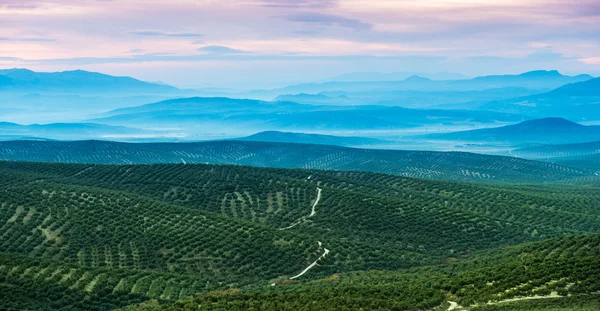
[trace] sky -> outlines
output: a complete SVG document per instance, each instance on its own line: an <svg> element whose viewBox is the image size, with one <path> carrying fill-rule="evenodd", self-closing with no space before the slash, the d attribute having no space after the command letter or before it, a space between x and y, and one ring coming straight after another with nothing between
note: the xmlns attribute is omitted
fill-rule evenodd
<svg viewBox="0 0 600 311"><path fill-rule="evenodd" d="M144 0L0 0L0 68L27 68L38 71L57 71L81 69L168 83L180 87L268 88L309 81L321 81L340 74L355 72L453 72L473 76L491 74L517 73L540 69L556 69L567 74L589 73L600 76L600 0L350 0L176 0L166 1Z"/></svg>

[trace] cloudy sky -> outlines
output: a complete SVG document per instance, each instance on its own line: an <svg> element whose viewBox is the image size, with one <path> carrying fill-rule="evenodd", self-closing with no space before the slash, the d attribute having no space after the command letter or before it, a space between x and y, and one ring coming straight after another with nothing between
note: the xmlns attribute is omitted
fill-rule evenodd
<svg viewBox="0 0 600 311"><path fill-rule="evenodd" d="M56 71L80 69L130 76L151 81L161 81L182 87L271 87L312 80L320 80L343 73L369 71L457 72L472 76L485 74L514 73L537 69L557 69L567 74L588 73L600 76L600 1L596 0L246 0L173 0L167 1L145 0L0 0L0 68L23 67L41 71Z"/></svg>

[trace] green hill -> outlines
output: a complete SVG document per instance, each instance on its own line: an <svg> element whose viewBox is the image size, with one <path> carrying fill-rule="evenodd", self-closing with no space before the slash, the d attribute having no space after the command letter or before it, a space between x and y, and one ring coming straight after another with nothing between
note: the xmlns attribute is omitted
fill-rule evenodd
<svg viewBox="0 0 600 311"><path fill-rule="evenodd" d="M0 298L0 307L33 310L108 310L154 299L165 302L183 299L194 294L221 291L236 293L238 287L245 293L233 298L219 294L202 294L199 299L209 299L220 309L225 302L234 309L256 299L268 311L270 303L301 303L315 300L314 310L332 300L349 309L356 306L409 309L435 307L447 299L469 305L488 298L493 291L480 291L463 286L482 283L481 276L489 277L497 294L519 285L525 276L574 293L587 293L597 290L596 268L597 236L584 234L600 232L600 193L586 188L567 186L505 186L437 181L361 172L274 169L239 166L192 165L113 165L0 162ZM521 262L519 253L543 254L542 265L536 260ZM523 275L517 273L522 266L535 268ZM534 285L514 292L527 295ZM542 243L520 248L519 244L537 241ZM550 281L571 277L555 286Z"/></svg>
<svg viewBox="0 0 600 311"><path fill-rule="evenodd" d="M290 143L315 144L341 146L349 146L372 145L386 143L386 140L365 137L345 136L340 136L317 134L298 133L274 131L264 131L246 137L238 138L235 140L248 141L277 142Z"/></svg>
<svg viewBox="0 0 600 311"><path fill-rule="evenodd" d="M593 175L586 170L574 169L549 163L531 161L517 158L483 155L470 153L358 149L334 146L282 143L231 141L221 141L190 143L138 143L134 144L98 141L50 142L40 141L10 141L0 143L0 160L75 163L115 164L194 163L229 164L247 165L265 167L364 171L433 179L469 181L508 182L530 183L549 182Z"/></svg>
<svg viewBox="0 0 600 311"><path fill-rule="evenodd" d="M576 156L566 157L561 157L549 159L548 161L561 165L565 165L571 167L579 168L581 169L594 171L597 176L600 171L600 154L591 154L589 155Z"/></svg>
<svg viewBox="0 0 600 311"><path fill-rule="evenodd" d="M600 259L600 240L598 235L582 235L549 240L538 243L504 249L493 253L478 253L450 264L400 271L371 271L337 274L315 281L271 288L256 288L240 291L212 292L172 304L147 303L126 309L147 311L164 310L356 310L413 310L426 309L433 310L540 310L596 310L600 305L600 284L598 280Z"/></svg>
<svg viewBox="0 0 600 311"><path fill-rule="evenodd" d="M548 145L536 147L525 148L513 150L512 153L520 157L535 159L544 158L566 157L583 156L587 155L600 154L600 141L595 141L593 142L588 142L576 144L568 144Z"/></svg>

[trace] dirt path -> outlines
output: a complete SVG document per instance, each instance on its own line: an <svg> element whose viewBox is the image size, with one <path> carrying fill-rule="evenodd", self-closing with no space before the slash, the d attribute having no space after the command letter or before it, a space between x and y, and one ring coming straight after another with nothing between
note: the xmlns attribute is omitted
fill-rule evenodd
<svg viewBox="0 0 600 311"><path fill-rule="evenodd" d="M448 302L450 305L447 310L450 311L456 309L458 307L458 303L452 301L448 301Z"/></svg>
<svg viewBox="0 0 600 311"><path fill-rule="evenodd" d="M324 253L311 264L296 276L290 277L290 280L295 279L302 276L303 275L315 266L318 262L320 260L324 257L329 253L329 250L325 248L324 249ZM321 248L322 247L322 243L319 241L318 240L319 248Z"/></svg>
<svg viewBox="0 0 600 311"><path fill-rule="evenodd" d="M308 218L313 217L316 213L316 207L318 204L321 198L321 195L322 189L317 187L317 196L311 208L311 212ZM287 227L281 228L278 230L286 230L292 228L306 220L307 216L301 218L301 219Z"/></svg>
<svg viewBox="0 0 600 311"><path fill-rule="evenodd" d="M565 297L557 294L559 293L555 292L551 292L551 295L541 296L538 295L534 296L519 297L502 300L494 302L489 302L486 304L490 305L499 304L518 301L525 300L547 299L556 298L560 298Z"/></svg>
<svg viewBox="0 0 600 311"><path fill-rule="evenodd" d="M312 206L311 214L308 216L310 217L314 216L316 214L316 210L315 209L320 200L321 196L322 189L321 188L317 188L317 196L315 201Z"/></svg>

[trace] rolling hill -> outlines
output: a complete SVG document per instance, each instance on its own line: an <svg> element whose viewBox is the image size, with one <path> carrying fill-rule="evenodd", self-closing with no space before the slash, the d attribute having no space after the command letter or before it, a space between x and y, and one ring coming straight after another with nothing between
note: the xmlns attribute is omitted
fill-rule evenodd
<svg viewBox="0 0 600 311"><path fill-rule="evenodd" d="M241 166L197 165L115 165L0 162L0 308L36 310L108 310L145 302L148 309L166 307L223 310L266 310L297 309L308 302L311 310L326 310L325 306L348 309L446 309L454 303L467 307L488 302L508 303L513 297L541 296L574 299L595 298L599 288L600 192L572 186L527 186L475 184L418 179L372 173L256 168Z"/></svg>
<svg viewBox="0 0 600 311"><path fill-rule="evenodd" d="M240 141L254 141L271 142L290 143L313 144L341 146L349 146L372 145L386 143L386 140L365 137L345 136L340 136L317 134L297 133L273 131L265 131L245 137L234 139Z"/></svg>
<svg viewBox="0 0 600 311"><path fill-rule="evenodd" d="M439 152L363 149L321 145L241 141L217 141L190 143L122 143L103 141L48 142L42 141L9 141L0 143L0 160L75 163L117 164L198 163L248 165L262 167L295 168L373 172L415 177L447 180L534 183L558 181L564 179L589 176L592 172L546 163L516 158L457 152Z"/></svg>
<svg viewBox="0 0 600 311"><path fill-rule="evenodd" d="M536 147L525 148L513 150L512 153L520 157L531 158L543 158L566 157L580 156L591 155L600 153L600 141L593 141L595 142L590 142L575 144L568 144L548 145Z"/></svg>
<svg viewBox="0 0 600 311"><path fill-rule="evenodd" d="M600 126L587 126L572 122L563 118L546 118L526 121L517 124L500 127L447 133L433 134L426 135L421 137L428 139L446 140L469 141L501 142L522 143L536 143L543 144L554 143L556 144L588 142L600 139Z"/></svg>
<svg viewBox="0 0 600 311"><path fill-rule="evenodd" d="M596 172L595 174L598 175L600 172L600 154L589 154L591 155L572 156L552 158L546 160L546 161L560 165L563 165L584 170L590 170Z"/></svg>
<svg viewBox="0 0 600 311"><path fill-rule="evenodd" d="M594 311L600 306L598 293L588 294L598 289L598 283L592 275L600 273L595 267L586 271L576 265L588 265L592 267L598 265L598 234L555 239L502 250L494 254L480 254L451 266L437 266L400 272L390 271L376 271L335 274L325 279L273 288L222 291L199 295L180 302L161 304L157 302L132 306L123 310L155 311L166 310L176 311L195 310L296 310L300 309L321 310L359 309L364 310L463 310L512 310ZM574 260L564 261L559 255L572 252ZM576 284L582 284L583 288L571 288Z"/></svg>

